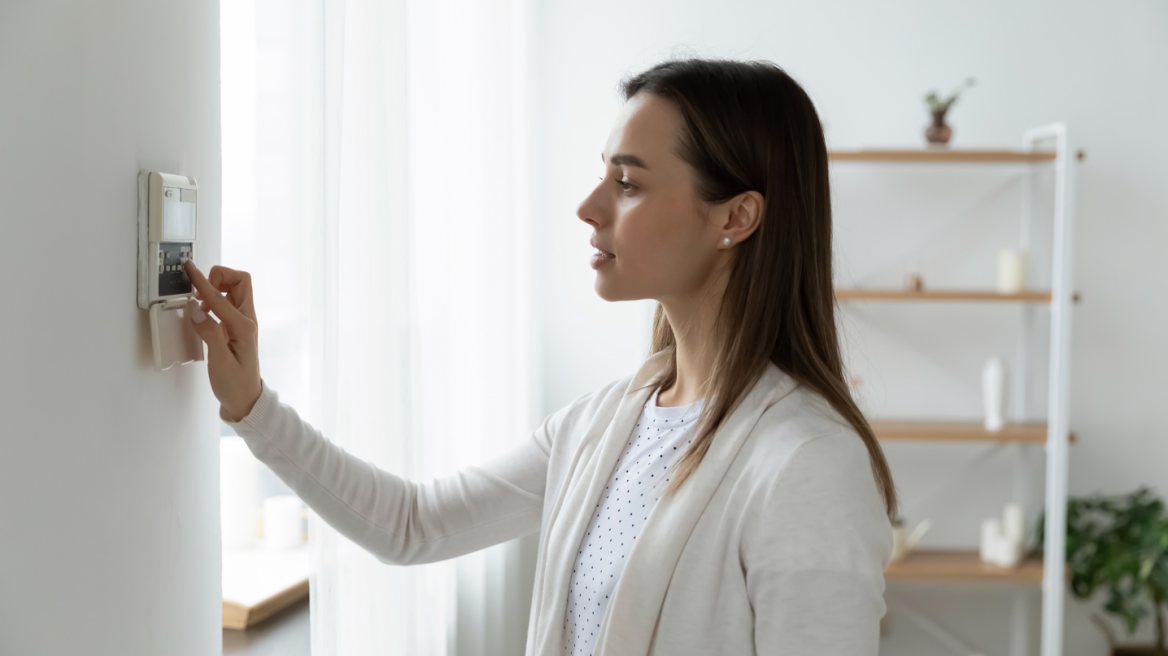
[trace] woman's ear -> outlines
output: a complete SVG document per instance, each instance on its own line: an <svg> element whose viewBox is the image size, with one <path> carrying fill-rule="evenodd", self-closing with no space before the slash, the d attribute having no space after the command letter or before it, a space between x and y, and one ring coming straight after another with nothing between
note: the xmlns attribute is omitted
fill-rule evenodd
<svg viewBox="0 0 1168 656"><path fill-rule="evenodd" d="M765 199L759 192L751 190L742 193L725 203L727 211L722 228L722 238L729 237L732 244L736 244L748 238L760 226L765 206Z"/></svg>

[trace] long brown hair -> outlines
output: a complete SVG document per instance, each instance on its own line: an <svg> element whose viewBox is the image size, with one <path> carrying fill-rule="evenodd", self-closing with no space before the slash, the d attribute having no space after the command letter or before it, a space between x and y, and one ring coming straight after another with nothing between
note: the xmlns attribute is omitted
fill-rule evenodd
<svg viewBox="0 0 1168 656"><path fill-rule="evenodd" d="M851 396L845 380L835 321L832 264L832 222L827 151L821 122L810 98L797 82L773 62L700 59L666 61L619 83L625 102L640 91L673 101L685 119L678 141L678 154L693 168L697 195L709 204L722 202L753 189L766 199L759 227L739 244L715 325L713 342L719 350L710 379L702 385L706 402L694 430L696 436L678 465L667 493L672 495L697 468L719 428L765 370L768 359L802 385L819 394L855 429L867 448L875 481L889 516L896 516L897 500L890 469L874 433ZM676 347L673 329L658 303L653 324L652 354ZM672 354L665 371L648 384L666 389L676 381L676 353Z"/></svg>

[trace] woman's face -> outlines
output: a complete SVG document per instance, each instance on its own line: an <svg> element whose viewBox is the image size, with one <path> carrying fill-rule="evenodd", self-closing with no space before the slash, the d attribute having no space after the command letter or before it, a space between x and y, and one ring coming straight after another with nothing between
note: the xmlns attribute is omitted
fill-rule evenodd
<svg viewBox="0 0 1168 656"><path fill-rule="evenodd" d="M599 296L608 301L687 298L705 286L720 263L729 256L729 250L719 246L723 235L732 235L721 227L718 214L696 196L690 166L674 152L684 120L673 102L651 94L637 93L626 102L616 120L601 156L603 171L599 185L580 203L576 215L594 229L592 244L599 252L593 255L592 264L597 271L595 287Z"/></svg>

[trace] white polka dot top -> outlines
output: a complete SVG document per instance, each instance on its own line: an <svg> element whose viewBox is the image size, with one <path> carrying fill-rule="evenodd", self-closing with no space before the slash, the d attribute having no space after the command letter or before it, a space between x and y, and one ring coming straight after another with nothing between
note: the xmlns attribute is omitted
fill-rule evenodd
<svg viewBox="0 0 1168 656"><path fill-rule="evenodd" d="M671 478L674 465L680 460L692 438L690 430L699 416L704 400L677 407L660 407L656 405L658 390L649 397L624 451L607 485L580 545L567 600L564 630L564 656L592 656L596 636L610 596L623 571L626 558L652 509Z"/></svg>

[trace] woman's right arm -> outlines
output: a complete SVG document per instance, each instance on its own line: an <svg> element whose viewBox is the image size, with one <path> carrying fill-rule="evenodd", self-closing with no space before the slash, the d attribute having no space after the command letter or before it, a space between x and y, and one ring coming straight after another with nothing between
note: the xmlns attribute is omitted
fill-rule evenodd
<svg viewBox="0 0 1168 656"><path fill-rule="evenodd" d="M384 562L401 565L426 563L452 558L537 531L540 525L552 434L562 413L554 413L515 447L484 464L464 468L454 474L422 483L408 481L349 453L320 434L292 408L279 402L275 391L265 385L251 412L239 422L228 422L247 443L251 451L331 526Z"/></svg>
<svg viewBox="0 0 1168 656"><path fill-rule="evenodd" d="M257 323L249 274L220 266L212 267L208 279L189 261L183 265L202 302L199 309L189 313L193 329L208 346L207 367L212 390L221 403L220 416L243 437L254 454L265 463L329 524L383 561L395 564L424 563L456 557L539 529L551 441L568 408L551 415L519 445L483 465L464 468L454 475L420 484L405 480L349 453L320 434L264 384L259 373ZM205 314L213 311L218 321Z"/></svg>

